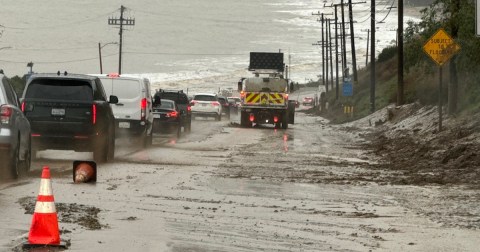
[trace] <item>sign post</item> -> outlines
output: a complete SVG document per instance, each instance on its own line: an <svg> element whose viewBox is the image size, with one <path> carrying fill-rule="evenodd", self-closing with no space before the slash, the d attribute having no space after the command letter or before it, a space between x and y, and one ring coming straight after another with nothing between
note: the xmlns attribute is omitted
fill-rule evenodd
<svg viewBox="0 0 480 252"><path fill-rule="evenodd" d="M424 51L439 67L439 99L438 103L439 119L439 131L443 130L442 129L442 107L443 103L442 94L442 74L443 76L442 69L443 65L450 60L451 57L455 54L461 49L459 45L446 33L444 29L440 28L423 46Z"/></svg>

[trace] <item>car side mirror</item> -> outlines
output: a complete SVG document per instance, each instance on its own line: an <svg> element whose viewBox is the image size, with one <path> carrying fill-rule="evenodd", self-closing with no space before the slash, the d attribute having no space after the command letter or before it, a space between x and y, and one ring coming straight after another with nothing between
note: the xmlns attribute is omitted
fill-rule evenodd
<svg viewBox="0 0 480 252"><path fill-rule="evenodd" d="M113 104L117 104L119 101L117 96L111 95L110 95L109 99L109 103Z"/></svg>

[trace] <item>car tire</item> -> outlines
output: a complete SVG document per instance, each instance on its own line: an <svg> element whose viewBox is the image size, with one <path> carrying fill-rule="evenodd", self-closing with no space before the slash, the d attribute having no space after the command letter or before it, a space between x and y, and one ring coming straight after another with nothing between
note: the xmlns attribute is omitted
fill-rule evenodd
<svg viewBox="0 0 480 252"><path fill-rule="evenodd" d="M31 164L32 150L31 146L31 142L30 138L28 144L27 148L28 148L25 153L24 157L24 161L23 159L20 164L21 164L21 172L25 174L29 172L30 170Z"/></svg>
<svg viewBox="0 0 480 252"><path fill-rule="evenodd" d="M110 135L109 140L108 151L107 162L112 162L114 161L115 153L115 136Z"/></svg>
<svg viewBox="0 0 480 252"><path fill-rule="evenodd" d="M19 143L13 152L10 159L7 163L7 167L9 167L10 173L10 178L12 179L16 179L19 177L20 173L20 166L19 153L19 149L20 141Z"/></svg>
<svg viewBox="0 0 480 252"><path fill-rule="evenodd" d="M176 134L178 140L181 136L181 126L178 126L177 129L177 131Z"/></svg>
<svg viewBox="0 0 480 252"><path fill-rule="evenodd" d="M190 133L191 131L191 121L189 121L185 127L185 131L186 133Z"/></svg>
<svg viewBox="0 0 480 252"><path fill-rule="evenodd" d="M109 141L108 137L106 137L100 141L100 143L97 142L94 146L93 157L94 160L99 163L103 163L107 162L108 158Z"/></svg>

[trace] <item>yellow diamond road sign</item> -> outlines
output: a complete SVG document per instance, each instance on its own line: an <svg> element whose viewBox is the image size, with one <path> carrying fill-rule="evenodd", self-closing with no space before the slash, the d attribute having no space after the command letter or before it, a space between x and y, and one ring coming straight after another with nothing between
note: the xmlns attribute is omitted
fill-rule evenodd
<svg viewBox="0 0 480 252"><path fill-rule="evenodd" d="M442 29L439 29L423 46L424 51L429 55L431 59L437 63L437 65L441 66L445 63L456 53L461 49L459 45Z"/></svg>

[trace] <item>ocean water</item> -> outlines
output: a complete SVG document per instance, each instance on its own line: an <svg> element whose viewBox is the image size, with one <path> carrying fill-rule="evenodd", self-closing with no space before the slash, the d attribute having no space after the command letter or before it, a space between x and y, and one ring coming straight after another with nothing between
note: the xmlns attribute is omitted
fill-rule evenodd
<svg viewBox="0 0 480 252"><path fill-rule="evenodd" d="M236 82L240 77L251 75L247 70L250 52L284 52L286 64L290 65L292 80L298 82L316 80L321 72L321 47L311 45L321 39L320 24L312 13L333 13L332 1L296 0L134 0L127 1L107 0L98 1L88 0L77 1L55 0L44 1L26 0L0 0L0 69L4 69L7 76L22 75L27 72L27 62L33 62L33 72L64 72L98 74L100 70L98 43L102 45L103 73L118 72L118 45L109 43L119 41L119 28L108 24L108 17L119 18L122 3L126 8L124 17L135 18L135 25L125 27L123 41L122 74L150 78L154 88L176 88L187 89L191 92L214 92L220 89L236 88ZM377 24L377 54L386 46L395 44L397 21L396 9L388 8L397 3L391 1L377 1L376 14L377 21L384 21ZM358 68L364 66L367 41L367 31L370 27L370 2L354 5L355 35ZM406 22L415 17L404 17Z"/></svg>

